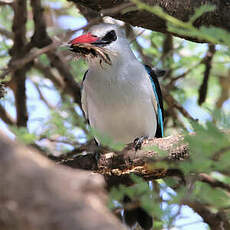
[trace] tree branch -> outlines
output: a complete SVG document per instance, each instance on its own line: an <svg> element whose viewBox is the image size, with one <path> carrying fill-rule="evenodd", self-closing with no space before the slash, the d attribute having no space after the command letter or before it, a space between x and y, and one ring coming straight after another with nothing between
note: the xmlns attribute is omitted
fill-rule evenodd
<svg viewBox="0 0 230 230"><path fill-rule="evenodd" d="M230 225L227 217L224 212L219 212L215 213L213 212L207 207L202 203L201 203L198 201L192 201L187 199L183 201L183 204L187 205L200 215L209 226L211 230L221 230L230 229Z"/></svg>
<svg viewBox="0 0 230 230"><path fill-rule="evenodd" d="M212 187L214 188L218 187L223 189L229 192L230 192L230 185L222 182L218 180L213 178L207 174L203 173L202 172L199 176L199 180L208 184Z"/></svg>
<svg viewBox="0 0 230 230"><path fill-rule="evenodd" d="M205 4L214 5L216 6L216 10L212 12L206 13L200 17L194 22L194 26L198 27L203 26L214 26L226 29L228 32L230 29L230 5L228 1L206 0L198 0L194 1L186 0L173 0L175 1L167 0L146 0L141 2L143 2L149 5L154 6L158 5L166 12L170 15L182 21L187 22L194 13L195 9ZM118 19L122 20L135 26L139 26L156 31L165 33L169 33L165 21L155 15L145 11L132 9L133 10L121 12L113 16ZM110 0L68 0L80 4L97 11L101 11L102 9L106 9L116 7L120 4L128 1L124 0L116 1ZM186 39L190 40L194 40L194 38L186 37Z"/></svg>
<svg viewBox="0 0 230 230"><path fill-rule="evenodd" d="M76 81L75 81L73 76L67 63L63 62L61 57L60 54L59 54L55 52L48 52L47 55L49 58L52 66L56 68L65 83L65 91L68 91L72 96L77 104L81 105L81 92L80 87Z"/></svg>
<svg viewBox="0 0 230 230"><path fill-rule="evenodd" d="M203 64L205 64L205 68L203 81L199 89L199 96L198 103L199 105L203 104L206 98L207 94L208 86L208 82L212 66L212 60L216 51L215 46L216 45L210 44L209 44L207 53L204 59L203 60Z"/></svg>
<svg viewBox="0 0 230 230"><path fill-rule="evenodd" d="M8 230L20 230L24 229L31 230L37 229L50 230L56 229L61 230L72 230L76 229L87 230L117 230L124 229L120 222L109 211L106 206L106 198L104 188L104 182L102 176L79 170L73 170L60 166L55 165L44 157L40 155L34 150L30 149L11 141L1 132L0 147L0 160L1 164L0 171L1 178L0 183L0 223L1 229Z"/></svg>
<svg viewBox="0 0 230 230"><path fill-rule="evenodd" d="M39 86L36 82L33 81L34 85L38 92L40 100L43 101L46 106L51 110L55 110L55 106L52 105L46 98L43 94Z"/></svg>
<svg viewBox="0 0 230 230"><path fill-rule="evenodd" d="M176 161L189 158L188 147L183 141L183 136L179 135L162 138L149 139L143 144L141 150L135 151L133 144L127 145L125 149L120 152L113 152L105 148L96 146L91 143L82 146L70 152L64 156L56 157L51 156L50 158L61 164L67 165L73 168L77 168L89 170L99 173L107 177L107 181L111 184L122 183L128 184L132 183L129 178L130 174L133 173L147 180L161 178L172 175L183 177L182 173L178 170L174 169ZM153 167L152 165L163 161L167 162L169 166L171 165L174 167L166 169L161 167ZM159 156L156 147L165 152L164 156ZM97 153L96 157L94 153Z"/></svg>
<svg viewBox="0 0 230 230"><path fill-rule="evenodd" d="M46 24L44 16L44 9L41 4L41 1L39 0L30 0L33 13L33 18L35 26L35 30L33 35L31 39L31 44L32 42L34 46L38 48L41 48L48 45L52 43L52 41L48 35L46 29Z"/></svg>
<svg viewBox="0 0 230 230"><path fill-rule="evenodd" d="M2 119L6 124L11 125L15 125L15 121L14 120L10 115L10 114L7 113L7 112L1 104L0 105L0 119Z"/></svg>
<svg viewBox="0 0 230 230"><path fill-rule="evenodd" d="M13 30L13 39L14 43L12 48L10 51L10 55L12 56L11 60L9 64L17 60L18 60L26 55L25 47L26 43L26 33L27 11L27 1L25 0L19 0L13 3L14 15L12 30ZM13 91L14 91L15 102L16 106L17 118L17 123L16 121L17 126L22 126L26 127L28 118L26 102L26 92L25 85L26 77L26 73L28 69L28 66L24 66L23 68L16 70L13 74L12 78L14 81L15 86Z"/></svg>
<svg viewBox="0 0 230 230"><path fill-rule="evenodd" d="M57 42L53 42L53 43L49 45L44 47L41 49L31 51L31 52L24 57L21 58L17 60L12 61L9 66L9 68L5 70L1 75L0 73L0 79L2 79L8 74L17 70L21 68L32 61L36 58L41 55L57 48L57 46L61 44L62 43Z"/></svg>

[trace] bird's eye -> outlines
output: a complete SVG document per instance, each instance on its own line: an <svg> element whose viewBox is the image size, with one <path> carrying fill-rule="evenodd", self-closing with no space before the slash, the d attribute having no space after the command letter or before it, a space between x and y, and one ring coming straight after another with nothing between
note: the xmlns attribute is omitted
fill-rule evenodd
<svg viewBox="0 0 230 230"><path fill-rule="evenodd" d="M117 36L114 30L112 30L107 33L106 34L102 39L104 41L111 42L116 40L117 38Z"/></svg>

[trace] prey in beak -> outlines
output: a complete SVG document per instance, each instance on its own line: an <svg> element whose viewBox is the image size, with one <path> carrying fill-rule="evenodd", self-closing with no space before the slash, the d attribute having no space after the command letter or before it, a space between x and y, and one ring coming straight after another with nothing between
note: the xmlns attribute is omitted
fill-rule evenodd
<svg viewBox="0 0 230 230"><path fill-rule="evenodd" d="M106 63L110 65L112 65L111 58L110 60L109 53L110 51L103 46L105 46L109 43L108 42L102 38L100 38L90 33L87 33L75 38L69 42L69 47L70 51L71 51L78 55L76 56L82 57L88 59L99 58L100 60L100 64L101 64L103 60Z"/></svg>

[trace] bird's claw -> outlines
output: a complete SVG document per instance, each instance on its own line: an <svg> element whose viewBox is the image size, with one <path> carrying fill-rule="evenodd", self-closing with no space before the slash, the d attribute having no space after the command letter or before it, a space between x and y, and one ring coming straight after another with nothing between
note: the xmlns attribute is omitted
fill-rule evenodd
<svg viewBox="0 0 230 230"><path fill-rule="evenodd" d="M145 140L149 138L146 136L141 136L143 137L139 137L134 140L134 145L135 151L140 150L144 141Z"/></svg>

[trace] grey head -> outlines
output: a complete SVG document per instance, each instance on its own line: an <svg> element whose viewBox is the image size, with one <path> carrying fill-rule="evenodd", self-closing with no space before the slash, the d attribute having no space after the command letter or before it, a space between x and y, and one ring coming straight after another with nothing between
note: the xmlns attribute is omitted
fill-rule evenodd
<svg viewBox="0 0 230 230"><path fill-rule="evenodd" d="M112 63L114 64L119 62L124 59L127 60L131 60L135 57L129 45L125 32L123 28L115 24L101 23L93 26L87 31L82 35L74 39L69 42L69 49L77 55L84 58L88 60L89 65L95 65L103 63L102 59L108 64Z"/></svg>
<svg viewBox="0 0 230 230"><path fill-rule="evenodd" d="M118 52L122 50L127 47L129 47L129 43L126 37L126 36L125 32L123 28L115 24L104 23L100 23L102 24L95 25L91 27L88 31L90 33L94 36L98 37L100 39L92 44L103 47L111 51Z"/></svg>

